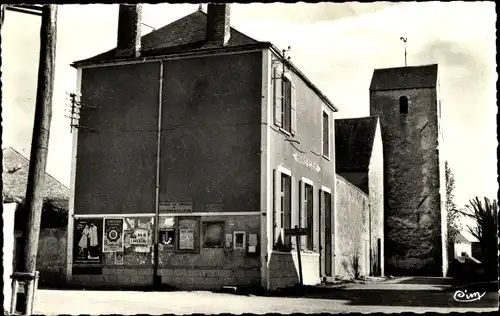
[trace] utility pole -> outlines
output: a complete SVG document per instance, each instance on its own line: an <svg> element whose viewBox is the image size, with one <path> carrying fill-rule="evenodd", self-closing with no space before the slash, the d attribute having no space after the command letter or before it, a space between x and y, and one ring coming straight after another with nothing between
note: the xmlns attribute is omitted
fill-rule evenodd
<svg viewBox="0 0 500 316"><path fill-rule="evenodd" d="M24 272L33 276L36 275L36 261L38 246L43 201L44 183L52 114L52 103L54 83L55 58L56 48L57 14L57 5L49 4L43 6L42 11L40 34L40 52L38 74L37 91L32 139L28 180L26 192L25 205L28 211L28 219L26 233ZM33 282L28 283L28 292L26 300L27 307L26 314L30 314L33 308L37 284L35 277Z"/></svg>
<svg viewBox="0 0 500 316"><path fill-rule="evenodd" d="M404 42L404 47L405 53L404 51L405 63L405 67L407 67L407 53L406 46L407 38L403 37L400 37L400 40Z"/></svg>
<svg viewBox="0 0 500 316"><path fill-rule="evenodd" d="M28 210L27 237L25 250L26 256L24 267L25 272L34 273L36 266L36 254L37 254L43 196L44 181L52 115L52 103L54 79L56 43L57 17L57 5L43 5L40 35L40 54L35 112L30 159L29 173L26 194L26 206Z"/></svg>

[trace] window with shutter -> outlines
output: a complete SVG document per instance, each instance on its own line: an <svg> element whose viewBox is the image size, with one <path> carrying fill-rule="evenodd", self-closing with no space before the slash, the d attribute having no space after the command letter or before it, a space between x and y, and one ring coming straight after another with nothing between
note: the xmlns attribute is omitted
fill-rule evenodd
<svg viewBox="0 0 500 316"><path fill-rule="evenodd" d="M273 218L273 249L280 251L287 251L291 250L291 238L284 235L284 230L291 228L292 216L292 177L290 172L281 170L279 168L274 170L273 179L273 184L274 192L273 197L274 201Z"/></svg>
<svg viewBox="0 0 500 316"><path fill-rule="evenodd" d="M313 186L306 183L304 188L305 194L305 200L304 202L305 206L306 226L307 230L306 243L307 249L312 250L314 249L313 237L314 225L314 215L313 192Z"/></svg>
<svg viewBox="0 0 500 316"><path fill-rule="evenodd" d="M285 131L290 132L291 132L291 95L292 91L291 84L291 80L287 77L283 77L282 82L283 91L282 108L282 126Z"/></svg>
<svg viewBox="0 0 500 316"><path fill-rule="evenodd" d="M290 131L293 136L297 133L297 122L296 103L296 93L295 84L291 81L290 80L291 86L291 105L290 109L291 113L291 129Z"/></svg>
<svg viewBox="0 0 500 316"><path fill-rule="evenodd" d="M283 73L281 67L278 63L273 69L273 73L274 115L274 124L284 131L294 136L297 132L296 95L296 89L290 74L287 72Z"/></svg>
<svg viewBox="0 0 500 316"><path fill-rule="evenodd" d="M283 97L282 84L282 74L280 69L279 71L279 66L275 66L273 72L273 79L274 101L274 124L278 126L278 127L282 127L282 101Z"/></svg>
<svg viewBox="0 0 500 316"><path fill-rule="evenodd" d="M284 236L284 229L290 229L291 227L291 183L291 177L283 173L281 175L281 214L282 231L282 235L284 239L284 245L286 249L290 248L291 244L291 240L289 236L288 237Z"/></svg>
<svg viewBox="0 0 500 316"><path fill-rule="evenodd" d="M323 156L329 159L330 155L330 120L329 115L327 112L323 111L322 122L322 146Z"/></svg>

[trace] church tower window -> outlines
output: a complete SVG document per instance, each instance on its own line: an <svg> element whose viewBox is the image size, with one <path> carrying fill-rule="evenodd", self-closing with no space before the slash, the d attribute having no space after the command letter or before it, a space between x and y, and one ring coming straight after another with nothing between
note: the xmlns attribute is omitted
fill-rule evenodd
<svg viewBox="0 0 500 316"><path fill-rule="evenodd" d="M399 98L400 114L408 114L408 98L406 96L402 96Z"/></svg>

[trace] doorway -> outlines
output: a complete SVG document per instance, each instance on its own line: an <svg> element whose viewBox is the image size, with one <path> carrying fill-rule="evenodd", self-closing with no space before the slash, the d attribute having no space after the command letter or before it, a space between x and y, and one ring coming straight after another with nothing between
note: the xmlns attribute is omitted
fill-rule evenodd
<svg viewBox="0 0 500 316"><path fill-rule="evenodd" d="M325 214L325 276L332 276L332 223L331 200L331 194L324 192Z"/></svg>

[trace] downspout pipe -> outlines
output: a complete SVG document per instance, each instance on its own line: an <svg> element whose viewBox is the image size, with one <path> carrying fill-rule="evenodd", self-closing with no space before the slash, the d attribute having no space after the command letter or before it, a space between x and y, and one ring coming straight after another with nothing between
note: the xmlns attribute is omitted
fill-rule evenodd
<svg viewBox="0 0 500 316"><path fill-rule="evenodd" d="M370 266L368 272L369 270L369 275L373 275L374 273L373 269L372 271L373 266L372 259L372 228L371 209L371 204L370 201L368 205L369 229L369 262Z"/></svg>
<svg viewBox="0 0 500 316"><path fill-rule="evenodd" d="M162 109L162 101L163 81L164 75L163 73L164 61L160 59L159 72L159 81L158 104L157 140L156 170L155 200L155 210L154 231L154 235L153 274L153 286L156 288L161 285L161 280L159 275L158 277L159 253L158 247L159 239L159 220L160 186L160 171L161 153Z"/></svg>

